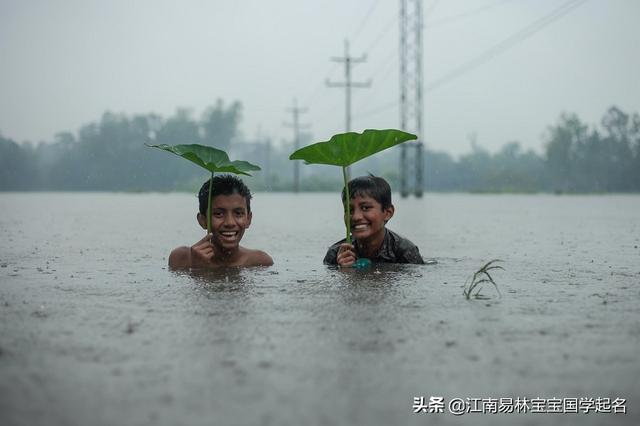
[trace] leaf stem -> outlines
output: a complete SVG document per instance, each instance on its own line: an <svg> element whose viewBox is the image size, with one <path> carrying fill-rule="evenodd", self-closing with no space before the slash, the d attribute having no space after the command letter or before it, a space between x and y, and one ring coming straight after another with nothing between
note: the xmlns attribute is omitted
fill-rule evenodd
<svg viewBox="0 0 640 426"><path fill-rule="evenodd" d="M214 172L211 172L211 176L209 182L208 198L207 211L207 233L210 234L211 232L211 211L212 189L212 182L214 174Z"/></svg>
<svg viewBox="0 0 640 426"><path fill-rule="evenodd" d="M346 216L345 220L346 230L346 242L351 245L350 222L350 197L348 184L347 177L346 167L344 165L342 168L345 188L345 193L346 197L345 201L346 209Z"/></svg>

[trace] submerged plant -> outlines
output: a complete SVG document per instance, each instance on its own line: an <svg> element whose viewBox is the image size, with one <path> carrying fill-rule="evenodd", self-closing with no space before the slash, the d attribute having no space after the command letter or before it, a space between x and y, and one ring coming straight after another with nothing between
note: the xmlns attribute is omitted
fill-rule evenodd
<svg viewBox="0 0 640 426"><path fill-rule="evenodd" d="M498 265L494 265L494 263L503 261L494 258L474 273L470 281L465 282L463 294L468 300L472 297L479 299L487 299L489 298L480 294L483 284L488 283L492 283L501 298L501 294L495 282L489 272L490 271L496 269L504 270L504 268Z"/></svg>
<svg viewBox="0 0 640 426"><path fill-rule="evenodd" d="M211 173L209 181L209 191L207 209L207 233L211 233L211 216L212 184L213 177L215 172L239 174L250 176L249 171L254 171L261 170L259 166L250 163L246 161L230 161L226 152L215 148L198 144L176 145L172 145L161 144L157 145L145 144L149 147L155 148L169 152L188 160L207 170Z"/></svg>
<svg viewBox="0 0 640 426"><path fill-rule="evenodd" d="M350 208L349 202L350 198L347 177L347 167L360 160L386 149L410 140L417 139L416 135L393 129L380 130L374 129L368 129L361 133L349 132L332 136L329 141L318 142L299 149L290 155L289 160L304 160L306 164L322 164L340 166L342 170L346 198L345 209L346 241L351 245Z"/></svg>

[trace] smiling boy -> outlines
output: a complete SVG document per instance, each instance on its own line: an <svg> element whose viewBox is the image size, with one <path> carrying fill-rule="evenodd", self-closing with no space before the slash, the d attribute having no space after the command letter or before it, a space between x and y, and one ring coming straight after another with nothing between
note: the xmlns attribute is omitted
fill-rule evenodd
<svg viewBox="0 0 640 426"><path fill-rule="evenodd" d="M218 175L213 178L212 187L211 216L211 232L191 247L184 246L176 248L171 252L168 262L170 268L214 267L233 266L269 266L273 264L271 257L263 251L250 249L240 246L240 242L246 229L251 225L252 215L250 206L251 194L247 186L238 178L232 175ZM199 211L197 215L197 221L203 229L207 230L207 220L206 215L209 192L209 179L202 186L198 194L199 202Z"/></svg>
<svg viewBox="0 0 640 426"><path fill-rule="evenodd" d="M350 196L351 228L353 244L348 244L344 239L332 245L328 250L323 263L348 267L353 266L358 258L367 258L376 263L402 263L423 264L424 262L417 247L410 241L387 229L385 225L393 216L395 210L391 200L391 190L389 185L383 178L372 176L364 176L355 178L348 183ZM347 201L344 189L342 195L343 204Z"/></svg>

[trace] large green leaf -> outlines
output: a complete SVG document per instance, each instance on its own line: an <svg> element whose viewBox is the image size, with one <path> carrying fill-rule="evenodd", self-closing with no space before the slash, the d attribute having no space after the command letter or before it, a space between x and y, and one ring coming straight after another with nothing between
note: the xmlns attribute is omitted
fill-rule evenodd
<svg viewBox="0 0 640 426"><path fill-rule="evenodd" d="M228 156L224 151L211 147L197 144L177 145L165 145L167 144L154 145L146 144L147 146L160 149L169 152L184 158L200 166L211 172L222 172L246 175L250 176L249 171L261 170L259 166L250 163L246 161L230 161Z"/></svg>
<svg viewBox="0 0 640 426"><path fill-rule="evenodd" d="M393 129L380 130L374 129L367 129L362 134L351 132L335 135L328 141L315 143L302 148L290 155L289 159L294 160L303 160L308 164L325 164L346 167L362 159L381 151L409 140L417 139L416 135Z"/></svg>

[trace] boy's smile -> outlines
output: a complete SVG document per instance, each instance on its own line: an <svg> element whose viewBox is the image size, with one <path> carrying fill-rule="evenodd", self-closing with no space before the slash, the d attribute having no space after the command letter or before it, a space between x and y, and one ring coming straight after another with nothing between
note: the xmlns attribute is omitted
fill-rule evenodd
<svg viewBox="0 0 640 426"><path fill-rule="evenodd" d="M353 236L359 242L370 243L381 241L384 237L384 232L385 224L393 215L394 210L392 206L384 209L380 203L370 196L357 194L350 200L351 218L351 231Z"/></svg>

